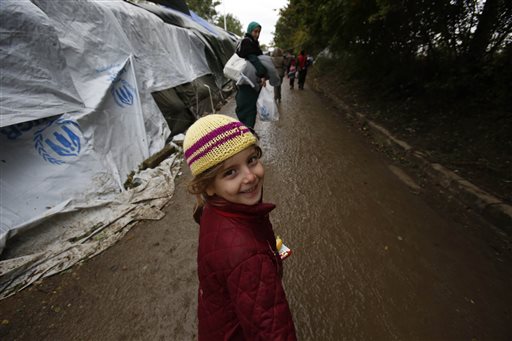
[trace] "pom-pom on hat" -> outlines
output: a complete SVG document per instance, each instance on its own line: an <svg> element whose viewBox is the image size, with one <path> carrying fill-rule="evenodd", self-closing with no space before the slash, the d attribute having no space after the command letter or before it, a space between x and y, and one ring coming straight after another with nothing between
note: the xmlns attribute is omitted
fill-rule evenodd
<svg viewBox="0 0 512 341"><path fill-rule="evenodd" d="M193 175L195 176L220 163L257 142L257 140L253 133L244 125L239 121L228 116L216 114L213 114L202 117L190 126L187 132L183 143L185 159L190 168Z"/></svg>

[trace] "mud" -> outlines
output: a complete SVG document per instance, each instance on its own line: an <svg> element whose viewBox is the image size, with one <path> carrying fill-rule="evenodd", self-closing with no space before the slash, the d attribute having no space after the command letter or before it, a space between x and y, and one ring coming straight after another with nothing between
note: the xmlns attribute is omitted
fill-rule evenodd
<svg viewBox="0 0 512 341"><path fill-rule="evenodd" d="M470 211L449 200L438 189L420 186L415 176L376 151L330 102L314 93L306 83L306 91L290 90L284 86L280 122L257 122L256 130L260 136L266 168L265 199L278 204L271 216L275 231L294 252L286 261L284 282L300 340L512 340L512 260L509 239ZM46 279L14 296L0 302L0 340L196 340L196 295L197 285L195 262L198 229L191 217L193 202L184 189L189 172L183 166L184 174L178 178L175 196L165 209L166 216L162 220L139 223L117 244L100 255L65 273ZM222 113L233 113L235 104L231 101L222 109Z"/></svg>

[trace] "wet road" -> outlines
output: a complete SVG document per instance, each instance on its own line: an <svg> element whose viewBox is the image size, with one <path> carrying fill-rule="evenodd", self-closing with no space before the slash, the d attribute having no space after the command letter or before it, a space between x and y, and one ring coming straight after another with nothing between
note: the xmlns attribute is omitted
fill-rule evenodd
<svg viewBox="0 0 512 341"><path fill-rule="evenodd" d="M512 340L512 261L509 242L476 217L447 203L438 202L439 196L408 186L396 176L397 168L343 119L344 115L306 85L306 91L284 89L280 121L275 123L257 123L256 130L260 134L266 169L265 199L278 204L271 216L275 230L295 253L285 261L285 285L300 340ZM195 271L195 252L197 245L197 227L191 218L193 201L184 189L188 171L184 170L184 177L178 178L175 195L165 210L166 216L162 220L139 223L120 242L96 257L62 274L44 280L36 285L0 302L0 340L191 340L196 338L197 281ZM234 112L234 103L230 102L223 108L222 113Z"/></svg>
<svg viewBox="0 0 512 341"><path fill-rule="evenodd" d="M301 340L479 340L512 340L512 270L510 256L501 252L507 247L487 235L491 227L473 217L461 217L457 211L449 214L429 203L429 199L404 183L392 172L395 166L373 150L360 134L342 119L342 113L330 106L327 101L308 89L304 91L284 89L281 119L278 123L259 123L255 129L260 133L267 166L266 199L279 205L272 217L276 231L295 252L286 262L285 285Z"/></svg>

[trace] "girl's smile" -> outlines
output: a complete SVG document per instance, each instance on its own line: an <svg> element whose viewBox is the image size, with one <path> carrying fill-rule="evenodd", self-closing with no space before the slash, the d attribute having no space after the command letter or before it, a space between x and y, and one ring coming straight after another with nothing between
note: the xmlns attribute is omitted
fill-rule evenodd
<svg viewBox="0 0 512 341"><path fill-rule="evenodd" d="M211 196L216 195L221 197L228 201L235 203L249 205L254 205L261 201L264 176L264 168L260 160L260 155L256 147L252 146L227 159L224 163L221 172L216 176L214 182L207 188L207 194Z"/></svg>

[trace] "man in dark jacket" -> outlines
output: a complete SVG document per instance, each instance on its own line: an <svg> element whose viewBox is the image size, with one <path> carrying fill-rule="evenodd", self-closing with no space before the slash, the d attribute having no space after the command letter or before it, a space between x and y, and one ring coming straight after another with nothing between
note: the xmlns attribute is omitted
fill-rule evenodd
<svg viewBox="0 0 512 341"><path fill-rule="evenodd" d="M238 56L247 60L255 67L257 76L261 79L261 84L262 86L269 73L257 57L263 54L258 41L261 29L261 25L255 22L251 22L248 26L246 34L237 47L236 52ZM256 104L259 94L260 93L248 84L238 85L238 90L236 96L236 112L238 119L248 127L253 129L256 121L257 109Z"/></svg>

